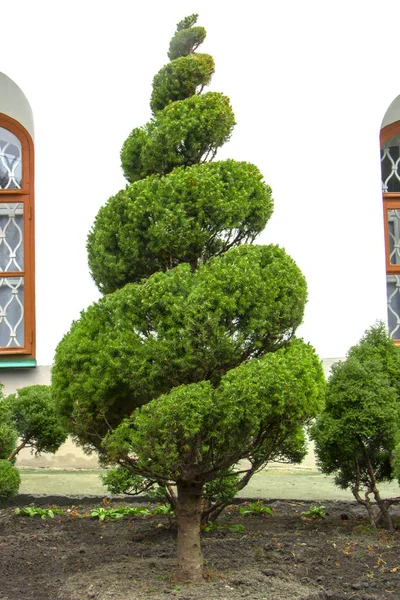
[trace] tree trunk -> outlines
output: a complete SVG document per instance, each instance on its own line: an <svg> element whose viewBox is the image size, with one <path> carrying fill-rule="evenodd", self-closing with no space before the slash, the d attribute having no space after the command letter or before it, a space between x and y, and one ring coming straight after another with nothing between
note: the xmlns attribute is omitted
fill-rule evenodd
<svg viewBox="0 0 400 600"><path fill-rule="evenodd" d="M21 450L26 446L29 440L27 439L25 440L23 440L20 445L16 447L10 455L7 460L10 462L13 460L20 451Z"/></svg>
<svg viewBox="0 0 400 600"><path fill-rule="evenodd" d="M203 559L200 542L200 530L202 510L202 498L203 484L192 484L179 482L177 485L177 508L176 512L177 522L177 551L178 559L176 577L179 582L195 583L199 583L203 582Z"/></svg>

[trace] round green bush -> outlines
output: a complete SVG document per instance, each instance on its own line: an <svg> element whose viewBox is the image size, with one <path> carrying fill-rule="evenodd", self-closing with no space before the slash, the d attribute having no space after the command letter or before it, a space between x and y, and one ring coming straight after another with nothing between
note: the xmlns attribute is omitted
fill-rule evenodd
<svg viewBox="0 0 400 600"><path fill-rule="evenodd" d="M0 499L6 499L15 496L18 492L20 484L20 475L18 469L10 464L7 460L0 460Z"/></svg>

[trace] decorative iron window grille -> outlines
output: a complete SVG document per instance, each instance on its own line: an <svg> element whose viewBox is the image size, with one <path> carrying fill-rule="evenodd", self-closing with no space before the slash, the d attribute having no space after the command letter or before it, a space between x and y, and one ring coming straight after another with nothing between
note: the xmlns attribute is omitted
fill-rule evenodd
<svg viewBox="0 0 400 600"><path fill-rule="evenodd" d="M385 235L386 261L388 327L389 334L396 343L400 345L400 121L383 128L381 132L381 166Z"/></svg>
<svg viewBox="0 0 400 600"><path fill-rule="evenodd" d="M0 367L2 361L14 355L22 355L28 358L34 358L35 350L34 255L33 180L33 142L28 132L15 120L5 115L0 114Z"/></svg>

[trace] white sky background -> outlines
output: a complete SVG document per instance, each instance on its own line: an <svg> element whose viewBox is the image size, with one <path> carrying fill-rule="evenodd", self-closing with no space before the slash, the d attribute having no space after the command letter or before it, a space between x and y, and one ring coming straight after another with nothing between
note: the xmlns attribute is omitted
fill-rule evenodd
<svg viewBox="0 0 400 600"><path fill-rule="evenodd" d="M64 3L35 0L12 3L0 0L2 19L0 69L20 86L30 102L35 120L37 257L37 364L51 364L56 345L79 313L99 296L87 269L85 239L100 206L126 184L120 168L119 149L132 128L143 125L151 117L149 103L153 76L168 61L167 50L178 21L195 11L209 35L199 51L213 54L217 67L210 89L228 94L238 121L231 140L217 156L255 162L274 191L275 213L259 241L279 243L291 254L305 274L309 285L309 301L301 334L315 346L321 357L343 356L347 350L377 318L386 318L385 282L378 135L381 121L390 102L400 93L400 73L398 67L398 24L400 20L400 2L384 1L270 1L184 0L138 2L121 0L111 2L83 0Z"/></svg>

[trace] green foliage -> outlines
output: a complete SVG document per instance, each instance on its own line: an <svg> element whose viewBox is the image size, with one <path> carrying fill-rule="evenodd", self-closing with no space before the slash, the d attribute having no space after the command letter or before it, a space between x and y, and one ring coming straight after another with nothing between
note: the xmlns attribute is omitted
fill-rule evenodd
<svg viewBox="0 0 400 600"><path fill-rule="evenodd" d="M172 509L171 505L167 504L163 504L165 505L160 505L155 507L151 512L151 514L156 515L173 515L174 513L173 509Z"/></svg>
<svg viewBox="0 0 400 600"><path fill-rule="evenodd" d="M321 505L322 506L310 506L308 510L301 513L303 517L304 516L310 518L314 520L324 518L326 517L325 508L325 507Z"/></svg>
<svg viewBox="0 0 400 600"><path fill-rule="evenodd" d="M201 91L205 86L209 84L215 68L214 61L211 55L198 53L187 56L180 57L164 66L155 76L153 80L153 91L151 96L150 105L152 112L155 113L165 108L169 103L188 98Z"/></svg>
<svg viewBox="0 0 400 600"><path fill-rule="evenodd" d="M233 499L239 490L240 478L239 473L238 475L231 466L226 472L222 472L216 477L205 483L203 496L210 504L214 499L217 503L221 502L226 505Z"/></svg>
<svg viewBox="0 0 400 600"><path fill-rule="evenodd" d="M157 506L151 511L144 507L140 507L120 506L122 507L106 509L103 507L98 507L92 510L90 514L91 518L98 518L100 522L107 519L114 520L119 519L125 516L142 516L166 514L168 515L172 514L170 506Z"/></svg>
<svg viewBox="0 0 400 600"><path fill-rule="evenodd" d="M358 345L351 348L345 361L334 365L328 384L325 408L310 431L316 443L316 450L320 468L326 474L335 473L335 484L344 489L350 488L360 502L360 492L373 493L378 498L376 483L392 480L394 476L391 456L399 440L400 397L399 392L400 353L387 334L383 323L368 330Z"/></svg>
<svg viewBox="0 0 400 600"><path fill-rule="evenodd" d="M206 30L202 27L197 26L178 30L170 42L168 56L171 61L180 57L183 57L193 53L204 40L206 36Z"/></svg>
<svg viewBox="0 0 400 600"><path fill-rule="evenodd" d="M398 480L400 485L400 444L397 444L397 445L394 450L393 455L393 462L392 460L393 468L393 477Z"/></svg>
<svg viewBox="0 0 400 600"><path fill-rule="evenodd" d="M139 281L158 271L165 271L182 263L196 265L243 243L252 242L263 229L272 212L273 206L270 188L263 181L262 176L256 167L248 163L227 160L204 165L196 165L191 168L178 168L164 178L150 177L133 184L113 197L99 211L93 228L88 237L88 258L93 278L101 291L112 292L130 282Z"/></svg>
<svg viewBox="0 0 400 600"><path fill-rule="evenodd" d="M17 495L20 484L20 476L19 472L17 468L11 465L11 463L6 460L0 460L0 499L7 499Z"/></svg>
<svg viewBox="0 0 400 600"><path fill-rule="evenodd" d="M115 426L134 409L178 385L207 379L217 384L223 374L249 357L277 349L289 339L301 321L306 297L305 281L298 268L282 249L275 246L244 246L210 260L194 272L185 263L165 273L158 273L138 284L129 284L113 294L106 296L83 313L59 345L53 370L53 387L61 414L68 418L69 425L83 443L90 443L94 436L105 433L110 425Z"/></svg>
<svg viewBox="0 0 400 600"><path fill-rule="evenodd" d="M105 475L100 475L101 480L111 494L120 494L135 495L144 494L154 501L165 502L168 498L165 487L160 485L154 480L132 473L126 468L120 466L113 469L109 469ZM232 500L238 491L239 475L230 468L226 472L205 484L203 497L209 504L213 501L227 503ZM160 505L158 513L153 511L153 514L169 514L172 510L171 504Z"/></svg>
<svg viewBox="0 0 400 600"><path fill-rule="evenodd" d="M62 426L57 415L54 399L52 398L50 386L42 385L34 385L19 389L16 393L8 396L0 403L0 413L4 412L9 415L10 421L15 428L19 437L25 445L34 449L37 454L44 452L55 452L59 447L67 438L67 432Z"/></svg>
<svg viewBox="0 0 400 600"><path fill-rule="evenodd" d="M320 407L321 389L324 385L319 363L310 347L296 339L288 346L253 361L245 362L235 369L229 371L222 379L219 387L215 391L209 381L176 387L168 394L161 396L135 411L130 419L126 419L115 431L107 436L104 443L108 455L115 460L125 460L134 451L138 457L134 462L139 471L150 470L156 476L163 476L173 481L190 478L197 479L209 471L223 469L226 456L230 456L233 464L242 458L251 456L253 449L263 453L265 461L281 449L282 442L288 433L301 427L319 412Z"/></svg>
<svg viewBox="0 0 400 600"><path fill-rule="evenodd" d="M49 518L53 519L56 514L61 515L65 514L63 510L59 509L51 508L47 508L43 509L39 507L30 506L20 509L15 509L15 514L23 516L35 517L38 516L43 520Z"/></svg>
<svg viewBox="0 0 400 600"><path fill-rule="evenodd" d="M223 530L229 531L233 533L237 533L241 532L245 530L245 526L241 524L222 524L215 522L211 522L202 526L202 530L206 532L220 531Z"/></svg>
<svg viewBox="0 0 400 600"><path fill-rule="evenodd" d="M165 175L170 172L176 167L183 166L188 167L202 162L206 162L214 158L218 148L228 141L235 123L234 116L228 98L220 93L209 92L200 96L196 95L181 101L177 101L167 105L162 111L157 112L155 116L145 127L134 129L123 145L121 153L121 163L125 176L131 183L153 174Z"/></svg>
<svg viewBox="0 0 400 600"><path fill-rule="evenodd" d="M16 429L14 425L10 422L2 422L0 425L0 459L7 459L11 454L16 446L17 442L18 434ZM3 414L0 406L0 418L3 419Z"/></svg>
<svg viewBox="0 0 400 600"><path fill-rule="evenodd" d="M120 511L115 510L117 509L106 509L103 507L99 507L92 510L91 511L90 516L93 518L98 518L99 521L103 522L106 518L114 520L117 519L121 518L125 515Z"/></svg>
<svg viewBox="0 0 400 600"><path fill-rule="evenodd" d="M12 418L12 413L7 405L4 403L3 398L2 387L0 383L0 460L7 460L16 446L17 443L18 433Z"/></svg>
<svg viewBox="0 0 400 600"><path fill-rule="evenodd" d="M156 485L156 482L147 479L139 475L132 473L122 467L118 467L113 469L108 470L106 474L100 475L102 482L111 494L121 494L136 495L146 493Z"/></svg>
<svg viewBox="0 0 400 600"><path fill-rule="evenodd" d="M266 514L271 515L273 511L270 507L264 505L260 499L255 502L249 503L247 507L239 507L239 514L243 516L248 515L255 515Z"/></svg>

